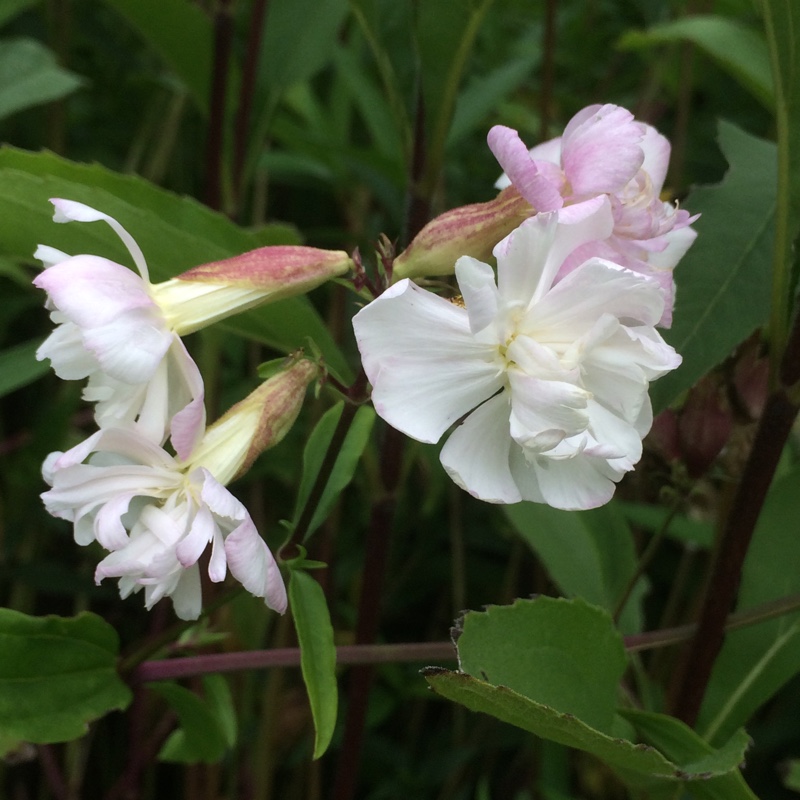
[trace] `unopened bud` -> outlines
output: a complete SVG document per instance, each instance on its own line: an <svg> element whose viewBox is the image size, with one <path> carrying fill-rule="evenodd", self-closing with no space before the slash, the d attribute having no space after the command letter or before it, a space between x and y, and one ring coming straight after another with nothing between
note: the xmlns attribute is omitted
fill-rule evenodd
<svg viewBox="0 0 800 800"><path fill-rule="evenodd" d="M468 205L451 210L435 218L423 228L406 249L394 262L393 277L397 279L453 274L458 257L467 255L485 262L490 258L495 245L535 212L532 207L513 186L502 190L495 199L484 203Z"/></svg>
<svg viewBox="0 0 800 800"><path fill-rule="evenodd" d="M303 403L307 387L319 373L319 365L300 357L284 370L274 375L210 426L189 459L187 471L196 466L206 467L222 485L226 485L235 478L247 471L258 455L281 441L295 422Z"/></svg>
<svg viewBox="0 0 800 800"><path fill-rule="evenodd" d="M310 291L330 279L345 274L354 266L351 258L343 251L330 251L311 247L286 245L262 247L225 260L204 264L193 268L172 279L152 286L152 294L165 313L169 326L180 335L185 335L227 317L264 303L274 302Z"/></svg>

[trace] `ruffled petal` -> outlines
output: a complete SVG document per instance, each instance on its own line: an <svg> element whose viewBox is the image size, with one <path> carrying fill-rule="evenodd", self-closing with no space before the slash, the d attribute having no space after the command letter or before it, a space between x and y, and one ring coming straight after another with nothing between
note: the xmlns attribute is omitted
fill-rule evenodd
<svg viewBox="0 0 800 800"><path fill-rule="evenodd" d="M518 502L522 499L509 467L509 453L512 446L510 435L510 396L505 391L480 406L452 433L441 452L440 459L446 471L456 484L473 496L487 502L508 504Z"/></svg>
<svg viewBox="0 0 800 800"><path fill-rule="evenodd" d="M499 125L493 127L489 132L487 139L490 148L512 184L537 212L557 210L562 207L563 201L557 184L553 184L549 178L541 173L531 158L526 147L515 130Z"/></svg>
<svg viewBox="0 0 800 800"><path fill-rule="evenodd" d="M395 428L420 441L435 442L459 418L500 389L502 385L502 366L498 361L497 348L476 341L470 333L468 316L465 310L416 286L406 279L391 287L354 317L353 324L365 371L373 387L373 402L377 413Z"/></svg>
<svg viewBox="0 0 800 800"><path fill-rule="evenodd" d="M232 575L243 585L245 589L255 596L264 598L267 606L282 614L287 608L287 598L285 586L277 564L265 543L258 534L249 516L245 521L225 538L224 546L228 564Z"/></svg>
<svg viewBox="0 0 800 800"><path fill-rule="evenodd" d="M645 134L640 144L644 155L644 160L641 168L648 173L656 197L661 192L668 169L671 147L669 141L653 127L645 124Z"/></svg>
<svg viewBox="0 0 800 800"><path fill-rule="evenodd" d="M91 375L99 369L99 363L95 355L87 350L84 345L80 329L74 323L67 321L59 324L37 350L36 355L37 360L49 359L52 367L57 376L63 380L81 380Z"/></svg>
<svg viewBox="0 0 800 800"><path fill-rule="evenodd" d="M578 198L620 191L636 174L645 160L641 145L645 132L645 126L635 121L633 115L624 108L608 104L601 107L589 107L574 117L566 127L562 139L562 165L574 196Z"/></svg>

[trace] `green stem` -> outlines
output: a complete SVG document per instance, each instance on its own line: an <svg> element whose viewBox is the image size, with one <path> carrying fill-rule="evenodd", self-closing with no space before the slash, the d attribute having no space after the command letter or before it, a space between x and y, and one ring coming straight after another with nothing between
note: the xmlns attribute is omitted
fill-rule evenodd
<svg viewBox="0 0 800 800"><path fill-rule="evenodd" d="M613 612L613 618L616 624L637 583L653 559L660 545L668 532L671 523L680 508L680 498L676 498L668 513L659 529L651 539L641 556L636 569L627 583Z"/></svg>

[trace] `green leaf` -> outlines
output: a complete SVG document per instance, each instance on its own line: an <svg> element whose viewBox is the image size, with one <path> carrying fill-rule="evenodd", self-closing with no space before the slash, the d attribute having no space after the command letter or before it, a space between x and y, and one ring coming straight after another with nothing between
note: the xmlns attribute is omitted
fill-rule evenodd
<svg viewBox="0 0 800 800"><path fill-rule="evenodd" d="M463 629L457 639L460 673L430 667L422 673L435 692L475 711L481 711L552 741L589 752L620 772L631 783L638 786L678 781L687 782L694 792L694 781L704 781L702 793L695 796L723 800L715 787L734 787L729 800L753 800L736 769L750 740L741 731L722 748L716 751L683 724L666 716L641 712L623 712L659 749L608 735L620 726L613 726L618 684L627 664L621 638L607 613L583 602L539 597L534 600L518 600L510 607L491 607L483 613L469 612L464 618Z"/></svg>
<svg viewBox="0 0 800 800"><path fill-rule="evenodd" d="M493 0L467 0L456 4L449 0L427 0L418 4L416 10L415 30L419 59L419 69L426 120L432 122L428 127L425 178L428 194L432 193L441 171L448 134L452 123L463 73L477 34Z"/></svg>
<svg viewBox="0 0 800 800"><path fill-rule="evenodd" d="M5 222L0 231L0 252L29 262L38 243L49 244L70 254L89 253L101 255L127 265L131 259L120 239L103 223L53 224L50 197L62 197L83 202L116 218L132 235L143 250L154 281L165 280L196 265L230 257L263 245L270 231L249 232L190 198L177 196L136 176L118 174L97 165L78 164L48 153L36 154L10 148L0 148L0 215ZM254 339L287 353L304 346L311 337L323 353L328 367L338 378L348 381L350 368L318 313L306 298L301 296L260 307L225 321L225 328L249 339ZM276 238L295 243L294 233L283 225L275 228Z"/></svg>
<svg viewBox="0 0 800 800"><path fill-rule="evenodd" d="M646 742L656 747L670 759L681 766L688 776L695 776L687 782L687 789L691 797L701 800L757 800L737 769L745 761L745 754L752 741L743 729L737 730L723 746L716 750L681 721L665 715L629 709L620 712L636 729Z"/></svg>
<svg viewBox="0 0 800 800"><path fill-rule="evenodd" d="M164 60L186 86L200 110L207 114L209 109L213 54L213 30L211 20L203 13L198 5L187 0L106 0L107 4L117 10L142 36Z"/></svg>
<svg viewBox="0 0 800 800"><path fill-rule="evenodd" d="M0 25L3 25L21 13L34 5L38 4L39 0L3 0L0 4Z"/></svg>
<svg viewBox="0 0 800 800"><path fill-rule="evenodd" d="M568 596L578 596L611 612L615 610L637 566L637 557L631 531L619 511L616 502L594 510L577 512L557 510L543 504L525 502L503 507L504 511L516 530L536 554L559 589ZM641 601L647 587L645 580L640 580L619 619L622 633L640 632L642 624Z"/></svg>
<svg viewBox="0 0 800 800"><path fill-rule="evenodd" d="M719 144L731 167L720 185L695 189L686 200L686 209L703 215L695 224L699 236L676 269L677 299L672 329L664 332L664 337L684 357L681 367L651 384L651 396L655 413L660 412L708 371L726 358L740 342L765 323L769 317L771 269L776 197L776 149L774 144L750 135L722 120L719 126Z"/></svg>
<svg viewBox="0 0 800 800"><path fill-rule="evenodd" d="M784 780L784 785L788 788L794 791L800 792L800 760L793 760L789 762L788 761L786 774Z"/></svg>
<svg viewBox="0 0 800 800"><path fill-rule="evenodd" d="M706 15L692 15L668 22L657 24L643 31L630 31L623 35L618 43L619 48L628 50L648 48L656 45L687 41L697 46L715 61L769 109L774 108L775 100L769 57L766 41L761 33L736 20L720 16Z"/></svg>
<svg viewBox="0 0 800 800"><path fill-rule="evenodd" d="M250 152L247 159L252 163L261 148L279 101L289 87L309 80L331 60L348 7L347 0L326 0L325 4L314 0L270 0L264 23L255 105L256 111L255 133L250 139ZM304 23L298 26L298 20Z"/></svg>
<svg viewBox="0 0 800 800"><path fill-rule="evenodd" d="M306 532L304 540L308 538L325 519L337 497L351 481L361 456L368 442L375 418L375 411L369 406L362 406L357 410L343 442L317 506ZM303 469L293 521L296 525L309 498L310 493L319 472L345 405L341 401L331 408L322 416L309 437L303 453Z"/></svg>
<svg viewBox="0 0 800 800"><path fill-rule="evenodd" d="M786 0L760 0L775 87L775 102L778 149L777 206L770 328L771 346L778 359L782 353L788 337L794 294L792 271L796 245L800 232L800 118L800 12L800 4Z"/></svg>
<svg viewBox="0 0 800 800"><path fill-rule="evenodd" d="M702 548L709 548L713 545L714 533L713 525L708 521L694 519L679 514L674 516L667 527L666 534L669 538L683 543ZM614 500L614 504L629 523L654 534L661 530L670 514L670 510L664 507L628 501Z"/></svg>
<svg viewBox="0 0 800 800"><path fill-rule="evenodd" d="M73 618L33 617L8 609L0 609L0 735L5 739L15 738L36 743L48 743L66 741L82 736L86 732L87 724L112 710L125 708L131 700L131 692L118 676L116 666L119 644L117 635L113 628L96 615L85 612Z"/></svg>
<svg viewBox="0 0 800 800"><path fill-rule="evenodd" d="M558 712L573 715L595 729L610 734L616 707L618 686L627 664L622 638L606 612L579 600L556 599L542 596L532 600L517 599L511 606L491 606L484 612L469 612L462 618L457 643L461 671L496 685L505 686Z"/></svg>
<svg viewBox="0 0 800 800"><path fill-rule="evenodd" d="M180 728L172 733L162 747L158 756L159 761L182 763L214 763L220 760L236 742L236 723L230 691L224 678L218 675L205 675L203 679L205 697L201 698L193 692L173 682L156 682L148 685L163 697L177 713L180 721Z"/></svg>
<svg viewBox="0 0 800 800"><path fill-rule="evenodd" d="M289 586L289 599L301 652L301 667L315 726L315 741L313 758L317 759L323 755L331 741L336 722L338 702L338 692L335 672L336 664L336 652L332 627L325 597L321 587L315 579L302 570L292 569Z"/></svg>
<svg viewBox="0 0 800 800"><path fill-rule="evenodd" d="M440 668L430 667L422 670L423 676L434 691L441 696L461 704L473 711L483 712L536 735L592 754L609 765L644 775L676 780L681 776L680 769L651 747L612 737L593 729L573 715L562 713L504 686L496 686L460 672L453 672Z"/></svg>
<svg viewBox="0 0 800 800"><path fill-rule="evenodd" d="M800 611L728 633L722 650L716 662L696 727L702 736L714 744L724 740L743 724L790 679L800 671ZM800 512L800 467L796 467L772 485L758 521L743 569L737 611L744 611L753 607L800 591L800 553L796 540L796 527Z"/></svg>
<svg viewBox="0 0 800 800"><path fill-rule="evenodd" d="M51 51L33 39L18 38L0 41L0 120L18 111L65 97L85 83L82 78L58 66L55 57Z"/></svg>
<svg viewBox="0 0 800 800"><path fill-rule="evenodd" d="M25 342L0 352L0 398L36 380L49 370L49 363L45 361L37 361L34 354L41 343L41 338L31 341Z"/></svg>

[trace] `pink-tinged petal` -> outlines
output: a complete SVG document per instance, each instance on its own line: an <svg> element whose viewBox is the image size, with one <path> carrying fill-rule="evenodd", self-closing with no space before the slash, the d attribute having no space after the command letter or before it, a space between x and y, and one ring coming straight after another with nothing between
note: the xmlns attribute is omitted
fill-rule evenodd
<svg viewBox="0 0 800 800"><path fill-rule="evenodd" d="M593 258L573 271L557 284L536 307L535 318L531 324L535 329L529 334L543 343L572 343L589 330L604 314L648 325L655 325L661 317L663 310L663 299L656 283L610 262Z"/></svg>
<svg viewBox="0 0 800 800"><path fill-rule="evenodd" d="M542 174L529 155L527 148L521 140L517 132L504 126L494 126L489 132L487 139L490 148L512 184L537 212L557 210L563 206L559 185L552 182L550 178Z"/></svg>
<svg viewBox="0 0 800 800"><path fill-rule="evenodd" d="M654 269L663 270L672 270L678 263L694 242L697 236L697 232L689 227L676 228L660 237L667 245L658 252L652 252L648 258L648 262Z"/></svg>
<svg viewBox="0 0 800 800"><path fill-rule="evenodd" d="M216 516L223 518L231 523L240 522L250 517L244 506L230 491L217 481L207 469L199 466L190 476L191 483L202 482L201 495L202 500Z"/></svg>
<svg viewBox="0 0 800 800"><path fill-rule="evenodd" d="M168 353L168 361L171 391L169 396L172 403L180 409L174 412L171 404L168 413L172 414L170 426L172 444L178 456L183 460L187 460L206 430L206 412L204 402L204 384L198 368L179 338L175 337Z"/></svg>
<svg viewBox="0 0 800 800"><path fill-rule="evenodd" d="M252 522L249 518L226 537L224 544L228 565L233 576L243 585L245 589L255 596L264 598L267 606L282 614L286 611L287 603L286 589L279 569L272 555L264 542L258 534Z"/></svg>
<svg viewBox="0 0 800 800"><path fill-rule="evenodd" d="M562 150L562 166L575 198L619 191L634 177L642 165L644 158L641 144L645 131L644 125L636 122L630 112L618 106L604 105L588 116L582 111L568 125L563 135Z"/></svg>
<svg viewBox="0 0 800 800"><path fill-rule="evenodd" d="M502 366L499 362L496 348L476 341L470 333L468 316L465 310L404 280L390 288L356 315L353 324L365 371L373 387L373 402L377 413L395 428L420 441L435 442L459 418L500 389L502 385Z"/></svg>
<svg viewBox="0 0 800 800"><path fill-rule="evenodd" d="M645 124L645 134L640 144L644 155L642 169L648 172L655 196L660 194L668 170L671 148L669 141L654 128Z"/></svg>
<svg viewBox="0 0 800 800"><path fill-rule="evenodd" d="M202 594L199 567L195 564L182 571L176 585L170 594L176 616L184 620L194 620L199 617L202 609Z"/></svg>
<svg viewBox="0 0 800 800"><path fill-rule="evenodd" d="M454 482L473 496L486 502L508 504L518 502L522 499L509 469L509 452L512 446L509 425L510 406L508 393L503 392L480 406L452 433L441 452L440 461Z"/></svg>
<svg viewBox="0 0 800 800"><path fill-rule="evenodd" d="M71 221L87 222L104 221L115 231L130 252L135 264L143 279L148 280L148 272L143 253L133 238L117 220L110 216L96 210L79 202L56 198L51 198L50 202L56 207L53 218L55 222L64 223Z"/></svg>
<svg viewBox="0 0 800 800"><path fill-rule="evenodd" d="M149 308L135 310L122 315L111 323L83 331L83 338L86 348L94 354L103 370L111 376L124 383L135 384L143 383L151 379L173 340L174 334L159 325L159 315Z"/></svg>
<svg viewBox="0 0 800 800"><path fill-rule="evenodd" d="M113 497L100 508L94 520L94 535L97 541L108 550L117 550L127 545L129 538L122 522L122 517L128 510L131 501L136 495L135 491Z"/></svg>
<svg viewBox="0 0 800 800"><path fill-rule="evenodd" d="M212 552L209 561L208 573L209 577L212 582L220 582L225 579L227 568L226 554L224 546L223 536L218 526L215 526L212 542Z"/></svg>
<svg viewBox="0 0 800 800"><path fill-rule="evenodd" d="M489 265L468 256L463 256L456 263L456 277L468 314L471 333L476 334L488 327L495 320L498 310L498 293L493 269Z"/></svg>
<svg viewBox="0 0 800 800"><path fill-rule="evenodd" d="M196 563L208 545L212 540L217 529L217 526L209 509L202 504L193 516L189 530L176 547L175 554L182 567L186 568Z"/></svg>
<svg viewBox="0 0 800 800"><path fill-rule="evenodd" d="M125 267L103 258L90 255L79 255L53 265L36 276L33 281L34 285L46 291L54 305L69 319L83 328L101 326L114 321L119 315L131 310L150 308L159 313L158 308L148 293L146 285L136 273Z"/></svg>
<svg viewBox="0 0 800 800"><path fill-rule="evenodd" d="M547 162L561 167L562 141L562 137L557 137L535 146L529 150L529 155L538 165L541 170L541 162Z"/></svg>

